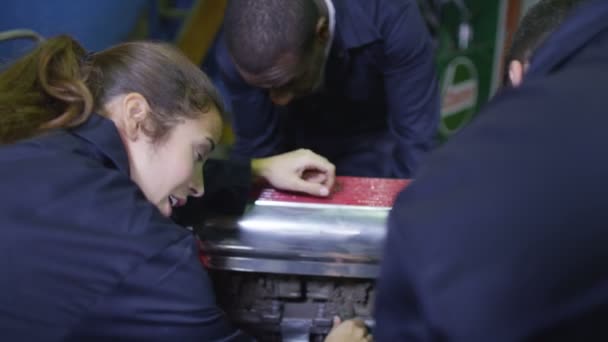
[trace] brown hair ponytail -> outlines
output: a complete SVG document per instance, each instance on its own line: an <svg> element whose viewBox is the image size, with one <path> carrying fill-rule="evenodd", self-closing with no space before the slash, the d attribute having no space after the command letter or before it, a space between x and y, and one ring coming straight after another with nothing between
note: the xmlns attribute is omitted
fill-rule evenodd
<svg viewBox="0 0 608 342"><path fill-rule="evenodd" d="M134 92L143 95L151 107L149 124L144 127L145 133L155 141L160 141L182 118L195 118L215 107L220 113L224 110L222 100L208 77L173 46L165 43L141 42L130 42L117 45L91 55L77 42L68 36L59 36L43 43L30 54L20 59L0 73L0 145L31 137L49 130L74 127L87 120L93 110L103 115L106 104L117 96Z"/></svg>
<svg viewBox="0 0 608 342"><path fill-rule="evenodd" d="M93 108L93 98L86 84L85 66L86 52L80 44L68 36L60 36L48 40L37 47L34 51L20 59L0 73L0 144L9 143L36 135L48 130L75 126L87 120Z"/></svg>

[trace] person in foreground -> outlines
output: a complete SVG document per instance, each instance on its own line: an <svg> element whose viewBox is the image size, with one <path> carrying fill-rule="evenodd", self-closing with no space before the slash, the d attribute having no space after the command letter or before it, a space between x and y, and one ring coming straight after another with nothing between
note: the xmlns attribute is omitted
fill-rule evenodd
<svg viewBox="0 0 608 342"><path fill-rule="evenodd" d="M170 45L145 42L126 43L89 55L77 42L64 35L47 41L0 73L0 191L5 199L0 207L0 330L5 341L91 341L95 340L156 341L212 341L249 340L244 334L230 325L216 305L209 278L198 259L194 234L169 220L174 208L184 204L189 196L203 196L202 166L220 137L222 103L208 78ZM309 169L321 173L307 190L317 193L333 182L333 165L309 151L297 151L271 160L254 161L254 172L267 177L269 182L288 189L301 190L301 173ZM347 321L337 325L327 341L366 341L372 338L357 321Z"/></svg>
<svg viewBox="0 0 608 342"><path fill-rule="evenodd" d="M608 155L600 150L606 140L608 98L604 86L608 81L608 1L589 0L573 11L532 54L528 71L519 87L505 89L496 96L475 121L430 157L415 180L398 198L391 213L376 302L374 338L379 341L608 341L608 248L608 208L607 193Z"/></svg>

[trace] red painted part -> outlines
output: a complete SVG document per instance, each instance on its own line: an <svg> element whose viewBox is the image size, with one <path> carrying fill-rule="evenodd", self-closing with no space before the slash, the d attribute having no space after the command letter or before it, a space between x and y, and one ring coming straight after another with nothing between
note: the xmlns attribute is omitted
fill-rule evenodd
<svg viewBox="0 0 608 342"><path fill-rule="evenodd" d="M378 207L391 207L398 193L410 183L410 180L402 179L368 178L339 176L336 179L336 183L331 193L328 197L318 197L297 193L282 191L266 186L262 188L257 199L272 202L284 202L314 204L343 205Z"/></svg>

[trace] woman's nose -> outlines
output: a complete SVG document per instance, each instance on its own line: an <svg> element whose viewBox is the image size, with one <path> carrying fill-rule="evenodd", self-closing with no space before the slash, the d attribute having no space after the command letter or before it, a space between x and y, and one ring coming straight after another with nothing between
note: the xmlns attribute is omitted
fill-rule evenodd
<svg viewBox="0 0 608 342"><path fill-rule="evenodd" d="M192 183L190 185L190 196L196 197L200 197L204 195L204 180L202 167L198 168L195 168L195 173L192 179Z"/></svg>
<svg viewBox="0 0 608 342"><path fill-rule="evenodd" d="M202 186L198 187L191 187L190 190L190 196L195 197L202 197L204 194L204 187Z"/></svg>

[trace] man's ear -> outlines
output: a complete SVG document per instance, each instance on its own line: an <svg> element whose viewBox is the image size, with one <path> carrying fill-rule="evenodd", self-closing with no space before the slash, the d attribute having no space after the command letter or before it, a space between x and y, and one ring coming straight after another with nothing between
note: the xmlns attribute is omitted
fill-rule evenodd
<svg viewBox="0 0 608 342"><path fill-rule="evenodd" d="M322 16L318 19L315 30L316 40L323 44L327 43L329 40L329 34L330 36L328 18L324 16Z"/></svg>
<svg viewBox="0 0 608 342"><path fill-rule="evenodd" d="M136 93L128 93L123 99L122 103L124 116L123 118L124 130L128 139L134 141L140 138L144 133L142 129L144 127L150 111L149 104L143 95Z"/></svg>
<svg viewBox="0 0 608 342"><path fill-rule="evenodd" d="M525 69L527 69L527 66L524 66L521 61L517 60L512 60L509 65L509 78L510 82L513 87L518 87L521 83L523 80Z"/></svg>

